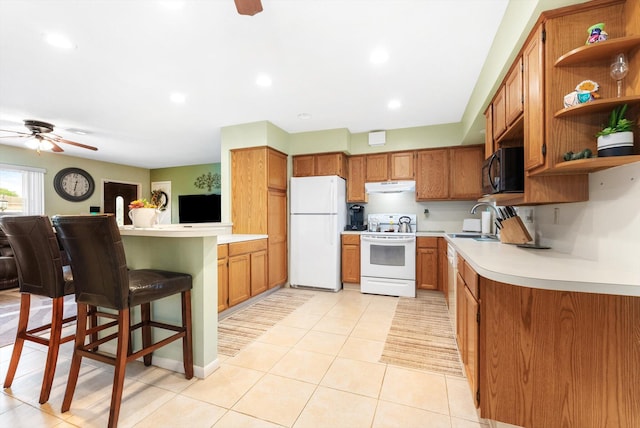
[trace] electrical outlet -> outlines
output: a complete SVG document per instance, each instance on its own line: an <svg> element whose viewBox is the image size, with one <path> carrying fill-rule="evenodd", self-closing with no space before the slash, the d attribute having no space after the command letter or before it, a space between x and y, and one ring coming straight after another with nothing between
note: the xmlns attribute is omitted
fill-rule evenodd
<svg viewBox="0 0 640 428"><path fill-rule="evenodd" d="M554 215L553 224L558 225L559 223L559 208L554 208Z"/></svg>

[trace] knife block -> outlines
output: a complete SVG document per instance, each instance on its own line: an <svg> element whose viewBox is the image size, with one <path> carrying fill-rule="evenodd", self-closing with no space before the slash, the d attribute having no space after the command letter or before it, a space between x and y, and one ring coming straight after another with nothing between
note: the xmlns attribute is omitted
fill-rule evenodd
<svg viewBox="0 0 640 428"><path fill-rule="evenodd" d="M515 216L502 220L500 234L500 239L502 243L515 244L523 244L532 241L532 237L531 237L519 216Z"/></svg>

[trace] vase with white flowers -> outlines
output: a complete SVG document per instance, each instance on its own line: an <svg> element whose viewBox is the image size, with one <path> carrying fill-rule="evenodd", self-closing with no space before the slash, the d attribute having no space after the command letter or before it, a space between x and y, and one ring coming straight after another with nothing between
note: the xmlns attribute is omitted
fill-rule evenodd
<svg viewBox="0 0 640 428"><path fill-rule="evenodd" d="M632 155L634 151L634 147L633 122L625 118L628 105L624 104L614 108L609 117L607 125L600 131L596 135L597 139L598 157L617 156Z"/></svg>

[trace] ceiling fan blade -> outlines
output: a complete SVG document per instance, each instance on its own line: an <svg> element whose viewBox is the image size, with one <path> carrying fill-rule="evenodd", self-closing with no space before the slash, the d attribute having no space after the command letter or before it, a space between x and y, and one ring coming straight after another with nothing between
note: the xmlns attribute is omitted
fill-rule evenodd
<svg viewBox="0 0 640 428"><path fill-rule="evenodd" d="M52 138L47 136L42 136L44 137L48 140L52 142L62 143L71 145L95 151L99 150L95 147L83 144L68 140L62 138L56 135Z"/></svg>
<svg viewBox="0 0 640 428"><path fill-rule="evenodd" d="M27 138L34 137L32 136L34 135L21 133L21 135L12 135L0 136L0 138Z"/></svg>
<svg viewBox="0 0 640 428"><path fill-rule="evenodd" d="M51 151L54 152L63 152L64 150L57 144L51 139L47 138L46 140L52 144L52 148Z"/></svg>
<svg viewBox="0 0 640 428"><path fill-rule="evenodd" d="M18 131L8 130L0 129L0 132L9 132L15 134L19 134L15 136L32 136L34 135L30 133L26 133ZM1 138L8 138L6 137L0 137Z"/></svg>
<svg viewBox="0 0 640 428"><path fill-rule="evenodd" d="M262 11L263 9L260 0L234 0L238 13L242 15L247 15L252 16Z"/></svg>

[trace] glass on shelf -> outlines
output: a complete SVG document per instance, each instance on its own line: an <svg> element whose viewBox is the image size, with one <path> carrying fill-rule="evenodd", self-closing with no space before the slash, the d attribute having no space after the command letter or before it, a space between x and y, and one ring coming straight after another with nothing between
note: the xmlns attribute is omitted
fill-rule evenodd
<svg viewBox="0 0 640 428"><path fill-rule="evenodd" d="M625 55L621 53L616 56L610 68L610 73L611 77L617 81L617 98L621 97L622 91L622 80L627 74L629 70L628 64Z"/></svg>

